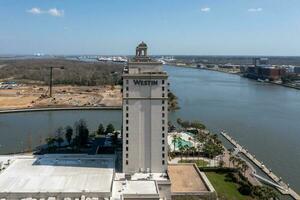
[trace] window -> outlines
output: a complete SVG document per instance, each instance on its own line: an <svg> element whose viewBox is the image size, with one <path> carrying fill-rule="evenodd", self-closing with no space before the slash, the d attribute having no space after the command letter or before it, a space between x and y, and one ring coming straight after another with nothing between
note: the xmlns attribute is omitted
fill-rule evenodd
<svg viewBox="0 0 300 200"><path fill-rule="evenodd" d="M126 93L126 97L129 97L129 95L130 94Z"/></svg>
<svg viewBox="0 0 300 200"><path fill-rule="evenodd" d="M162 97L165 97L165 95L166 94L162 93Z"/></svg>
<svg viewBox="0 0 300 200"><path fill-rule="evenodd" d="M126 151L128 151L128 145L126 148Z"/></svg>
<svg viewBox="0 0 300 200"><path fill-rule="evenodd" d="M162 120L162 124L165 124L165 120Z"/></svg>
<svg viewBox="0 0 300 200"><path fill-rule="evenodd" d="M165 165L165 160L162 160L162 165Z"/></svg>
<svg viewBox="0 0 300 200"><path fill-rule="evenodd" d="M162 127L162 131L165 131L165 127L163 125Z"/></svg>
<svg viewBox="0 0 300 200"><path fill-rule="evenodd" d="M128 158L128 154L126 154L126 158Z"/></svg>
<svg viewBox="0 0 300 200"><path fill-rule="evenodd" d="M163 139L165 136L165 134L163 132L162 135Z"/></svg>
<svg viewBox="0 0 300 200"><path fill-rule="evenodd" d="M165 109L164 105L163 107L162 105L162 111L166 110Z"/></svg>
<svg viewBox="0 0 300 200"><path fill-rule="evenodd" d="M126 160L126 165L128 165L128 160Z"/></svg>
<svg viewBox="0 0 300 200"><path fill-rule="evenodd" d="M126 84L129 84L129 80L126 80Z"/></svg>
<svg viewBox="0 0 300 200"><path fill-rule="evenodd" d="M162 80L162 84L165 84L165 80Z"/></svg>
<svg viewBox="0 0 300 200"><path fill-rule="evenodd" d="M126 120L126 124L130 123L129 122L129 120Z"/></svg>
<svg viewBox="0 0 300 200"><path fill-rule="evenodd" d="M129 89L130 88L126 87L126 91L129 91Z"/></svg>
<svg viewBox="0 0 300 200"><path fill-rule="evenodd" d="M129 114L127 112L126 115L127 119L129 116Z"/></svg>
<svg viewBox="0 0 300 200"><path fill-rule="evenodd" d="M126 127L126 131L130 130L129 129L127 125Z"/></svg>
<svg viewBox="0 0 300 200"><path fill-rule="evenodd" d="M165 158L165 154L163 152L162 154L162 158Z"/></svg>
<svg viewBox="0 0 300 200"><path fill-rule="evenodd" d="M165 87L162 87L162 91L165 91Z"/></svg>
<svg viewBox="0 0 300 200"><path fill-rule="evenodd" d="M128 132L126 135L127 139L129 136Z"/></svg>
<svg viewBox="0 0 300 200"><path fill-rule="evenodd" d="M127 139L126 142L127 145L129 143Z"/></svg>
<svg viewBox="0 0 300 200"><path fill-rule="evenodd" d="M164 102L166 101L162 100L162 104L166 103Z"/></svg>
<svg viewBox="0 0 300 200"><path fill-rule="evenodd" d="M128 105L128 100L126 100L126 104Z"/></svg>
<svg viewBox="0 0 300 200"><path fill-rule="evenodd" d="M165 147L162 147L162 151L165 151Z"/></svg>
<svg viewBox="0 0 300 200"><path fill-rule="evenodd" d="M165 117L165 113L162 113L162 117L164 118Z"/></svg>
<svg viewBox="0 0 300 200"><path fill-rule="evenodd" d="M162 144L165 144L165 140L162 140Z"/></svg>
<svg viewBox="0 0 300 200"><path fill-rule="evenodd" d="M128 105L127 107L126 105L126 111L130 110L129 109Z"/></svg>

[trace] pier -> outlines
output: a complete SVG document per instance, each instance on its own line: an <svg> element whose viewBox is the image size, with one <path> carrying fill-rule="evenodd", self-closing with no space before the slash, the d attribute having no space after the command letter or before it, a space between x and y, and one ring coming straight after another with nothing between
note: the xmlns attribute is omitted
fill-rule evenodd
<svg viewBox="0 0 300 200"><path fill-rule="evenodd" d="M271 185L275 186L281 194L290 196L294 199L296 200L300 200L300 196L291 188L290 188L288 184L285 183L278 177L269 169L261 162L255 158L255 156L250 153L240 145L231 137L226 133L223 131L222 130L221 134L224 138L230 142L238 151L242 153L250 160L259 168L271 179L276 183L272 183ZM270 184L270 181L267 182L267 179L266 179L255 174L252 174L256 177Z"/></svg>

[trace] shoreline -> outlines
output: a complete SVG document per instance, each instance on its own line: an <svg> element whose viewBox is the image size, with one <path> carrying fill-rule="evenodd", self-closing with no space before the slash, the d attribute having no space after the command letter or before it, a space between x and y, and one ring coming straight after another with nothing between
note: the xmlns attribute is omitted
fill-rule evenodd
<svg viewBox="0 0 300 200"><path fill-rule="evenodd" d="M123 108L120 106L99 106L97 107L59 107L41 108L32 108L16 109L0 110L0 114L13 113L30 112L50 111L56 111L73 110L120 110Z"/></svg>
<svg viewBox="0 0 300 200"><path fill-rule="evenodd" d="M233 73L220 70L205 68L199 68L191 66L175 66L174 64L175 67L190 68L204 70L216 72L225 73L225 74L238 75L244 78L248 78L247 77L243 77L241 73ZM266 82L264 83L268 83L284 87L293 89L300 90L300 87L293 86L289 85L283 84L272 82ZM172 65L167 65L170 66ZM254 80L256 79L251 79Z"/></svg>

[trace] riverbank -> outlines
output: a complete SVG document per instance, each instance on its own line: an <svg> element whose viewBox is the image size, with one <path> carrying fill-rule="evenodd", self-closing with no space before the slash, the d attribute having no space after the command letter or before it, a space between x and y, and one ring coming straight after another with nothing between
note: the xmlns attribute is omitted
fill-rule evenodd
<svg viewBox="0 0 300 200"><path fill-rule="evenodd" d="M258 167L270 178L275 182L272 182L256 174L256 171L252 172L252 176L258 178L264 182L273 186L278 189L279 192L284 195L290 195L293 199L298 200L300 199L300 197L293 189L289 187L289 185L283 182L281 178L277 177L274 172L271 171L271 169L269 169L261 162L256 159L258 158L256 158L240 145L231 137L226 133L225 132L221 132L221 135L227 140L235 147L237 152L241 152L243 154L253 163Z"/></svg>
<svg viewBox="0 0 300 200"><path fill-rule="evenodd" d="M48 111L56 111L73 110L122 110L122 107L120 106L103 106L101 107L62 107L44 108L34 108L16 109L4 110L0 110L0 114L11 113L27 112L31 112Z"/></svg>
<svg viewBox="0 0 300 200"><path fill-rule="evenodd" d="M184 65L186 66L180 65L175 65L177 66L173 66L176 67L187 68L198 69L211 71L224 73L227 74L238 75L242 77L243 77L239 70L237 71L230 70L224 69L222 69L218 68L219 69L213 68L199 68L195 66L190 66ZM279 83L273 82L268 81L270 82L266 82L264 83L268 83L280 86L294 89L299 90L300 90L300 87L295 86L286 84ZM245 76L244 78L246 78Z"/></svg>

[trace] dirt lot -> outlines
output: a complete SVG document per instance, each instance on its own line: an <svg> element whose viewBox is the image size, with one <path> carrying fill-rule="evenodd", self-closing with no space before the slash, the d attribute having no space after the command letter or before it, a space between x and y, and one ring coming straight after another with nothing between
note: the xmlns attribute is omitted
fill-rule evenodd
<svg viewBox="0 0 300 200"><path fill-rule="evenodd" d="M92 106L121 106L121 90L120 86L114 86L116 87L108 86L57 86L53 87L53 93L52 98L48 97L49 92L47 86L29 85L19 85L11 89L0 89L0 110L13 109L33 108L56 107L69 107Z"/></svg>

